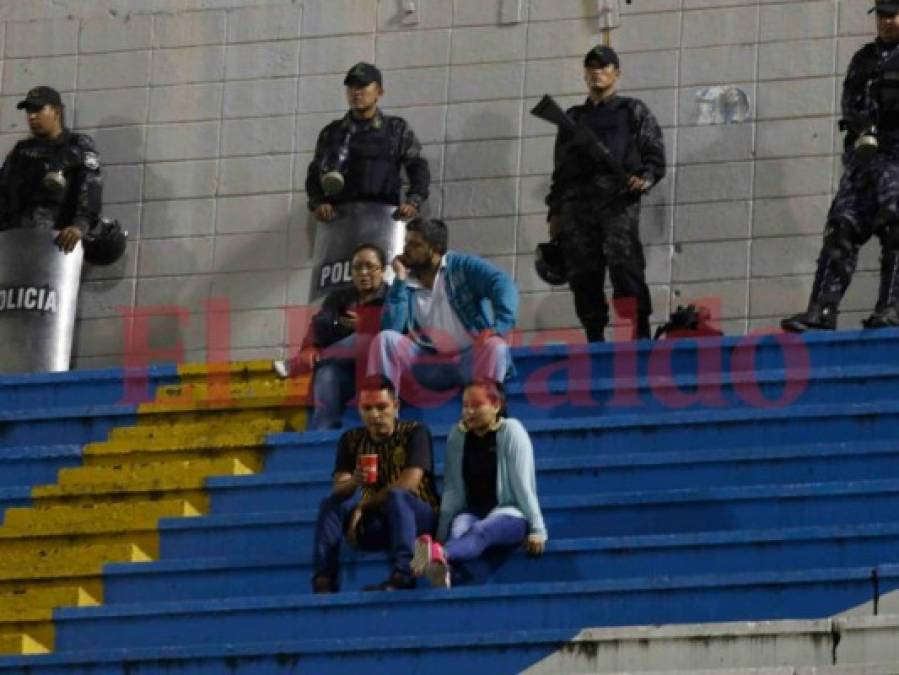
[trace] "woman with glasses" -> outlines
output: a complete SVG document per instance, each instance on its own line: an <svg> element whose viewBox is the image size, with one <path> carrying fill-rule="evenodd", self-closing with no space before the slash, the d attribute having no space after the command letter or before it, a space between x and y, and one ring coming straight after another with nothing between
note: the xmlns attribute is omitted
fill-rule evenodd
<svg viewBox="0 0 899 675"><path fill-rule="evenodd" d="M319 312L314 315L298 356L286 361L274 361L274 368L281 377L288 377L314 370L313 385L314 413L308 428L314 430L340 428L342 414L346 403L355 393L356 370L364 368L370 338L380 330L380 315L388 287L383 278L386 262L386 252L376 244L363 243L354 250L351 261L352 287L338 289L327 296Z"/></svg>
<svg viewBox="0 0 899 675"><path fill-rule="evenodd" d="M486 549L495 546L513 546L523 544L529 555L538 556L544 552L547 533L537 496L533 447L528 434L521 421L505 417L505 394L501 384L489 379L478 379L464 387L461 422L450 432L447 442L444 483L436 542L428 535L422 535L417 539L412 565L413 574L427 576L433 587L450 587L452 565L478 558Z"/></svg>

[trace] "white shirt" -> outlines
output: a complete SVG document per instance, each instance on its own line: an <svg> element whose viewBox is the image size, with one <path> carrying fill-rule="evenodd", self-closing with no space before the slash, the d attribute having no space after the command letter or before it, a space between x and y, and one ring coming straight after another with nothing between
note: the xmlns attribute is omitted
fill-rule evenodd
<svg viewBox="0 0 899 675"><path fill-rule="evenodd" d="M472 347L473 340L450 304L446 289L445 274L446 260L444 255L437 271L432 289L428 289L417 280L410 278L407 283L414 293L413 304L413 317L415 323L426 335L416 335L417 341L434 347L439 354L455 354Z"/></svg>

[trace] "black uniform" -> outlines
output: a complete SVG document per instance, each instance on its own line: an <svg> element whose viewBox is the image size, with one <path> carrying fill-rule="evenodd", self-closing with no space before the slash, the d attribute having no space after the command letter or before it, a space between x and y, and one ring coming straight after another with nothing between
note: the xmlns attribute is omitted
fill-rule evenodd
<svg viewBox="0 0 899 675"><path fill-rule="evenodd" d="M639 234L640 195L628 191L610 168L596 159L584 145L576 143L561 129L556 139L555 164L550 192L546 199L550 217L559 215L561 219L560 241L577 314L590 341L602 341L604 329L608 322L608 306L604 292L605 271L608 266L617 312L636 321L638 337L649 337L648 318L652 311L651 301L645 279L645 261ZM589 127L608 148L612 156L628 174L644 178L651 188L665 175L665 151L660 127L647 106L640 100L617 95L597 104L588 99L583 105L573 107L566 112L575 122Z"/></svg>
<svg viewBox="0 0 899 675"><path fill-rule="evenodd" d="M65 130L57 139L49 140L34 137L18 142L5 160L0 173L0 229L30 227L60 230L70 226L77 227L84 234L98 219L102 206L102 175L99 158L92 140L89 136ZM54 171L62 171L66 184L64 189L55 189L45 184L45 176Z"/></svg>
<svg viewBox="0 0 899 675"><path fill-rule="evenodd" d="M785 319L781 324L785 330L800 331L810 328L836 328L837 308L855 272L860 247L876 234L880 240L882 248L880 289L874 313L864 324L868 327L899 325L899 45L877 41L862 46L853 56L843 86L841 128L845 130L844 173L830 209L807 312ZM861 135L876 131L879 146L873 157L866 158L854 147Z"/></svg>
<svg viewBox="0 0 899 675"><path fill-rule="evenodd" d="M325 202L335 204L353 201L370 201L397 205L401 203L401 168L405 168L410 183L404 201L419 206L429 195L430 173L426 159L422 157L420 143L406 121L399 117L385 115L379 110L371 120L358 120L349 112L341 119L331 122L320 132L314 157L308 168L306 183L309 207L312 211ZM326 196L320 184L322 169L329 156L340 150L341 146L345 146L346 158L344 173L345 185L339 194Z"/></svg>

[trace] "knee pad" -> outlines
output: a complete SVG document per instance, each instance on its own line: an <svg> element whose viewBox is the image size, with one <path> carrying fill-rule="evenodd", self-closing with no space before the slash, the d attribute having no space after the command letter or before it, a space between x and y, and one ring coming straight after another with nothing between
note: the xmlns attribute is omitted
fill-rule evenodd
<svg viewBox="0 0 899 675"><path fill-rule="evenodd" d="M832 257L845 258L852 256L857 246L857 240L858 236L857 229L854 223L847 219L839 218L829 221L825 229L824 244L825 251Z"/></svg>

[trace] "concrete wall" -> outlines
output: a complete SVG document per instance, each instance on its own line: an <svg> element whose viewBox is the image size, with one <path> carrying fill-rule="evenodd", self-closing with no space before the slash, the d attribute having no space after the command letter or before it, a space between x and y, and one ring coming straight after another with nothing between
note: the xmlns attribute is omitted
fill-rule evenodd
<svg viewBox="0 0 899 675"><path fill-rule="evenodd" d="M545 235L543 199L551 166L552 128L526 113L545 91L569 103L582 99L581 55L601 38L596 0L417 0L418 24L403 26L402 0L321 0L252 2L248 0L5 0L0 5L0 151L5 153L25 129L14 103L35 83L49 83L66 93L72 125L95 136L106 164L108 210L127 224L133 236L127 257L112 269L90 269L82 292L77 351L79 368L122 363L124 324L118 307L178 304L189 310L188 318L158 317L150 322L151 344L161 347L181 340L188 360L204 359L207 334L203 305L211 297L229 297L232 358L272 357L282 352L288 333L283 307L306 302L313 232L301 187L318 128L344 111L342 73L356 60L374 60L385 70L385 109L408 117L425 145L435 182L429 210L451 222L451 246L488 256L515 276L523 294L520 326L527 331L577 326L569 292L546 288L533 273L532 251ZM648 198L642 228L658 321L679 303L698 298L719 297L726 330L735 333L774 324L781 315L804 307L827 206L839 172L836 125L840 81L851 53L874 31L864 0L621 0L621 25L611 35L622 56L624 90L649 102L664 127L672 165L668 178ZM877 247L869 246L845 305L844 325L852 325L871 308L876 290ZM707 124L709 86L734 86L749 96L749 118L741 123Z"/></svg>

